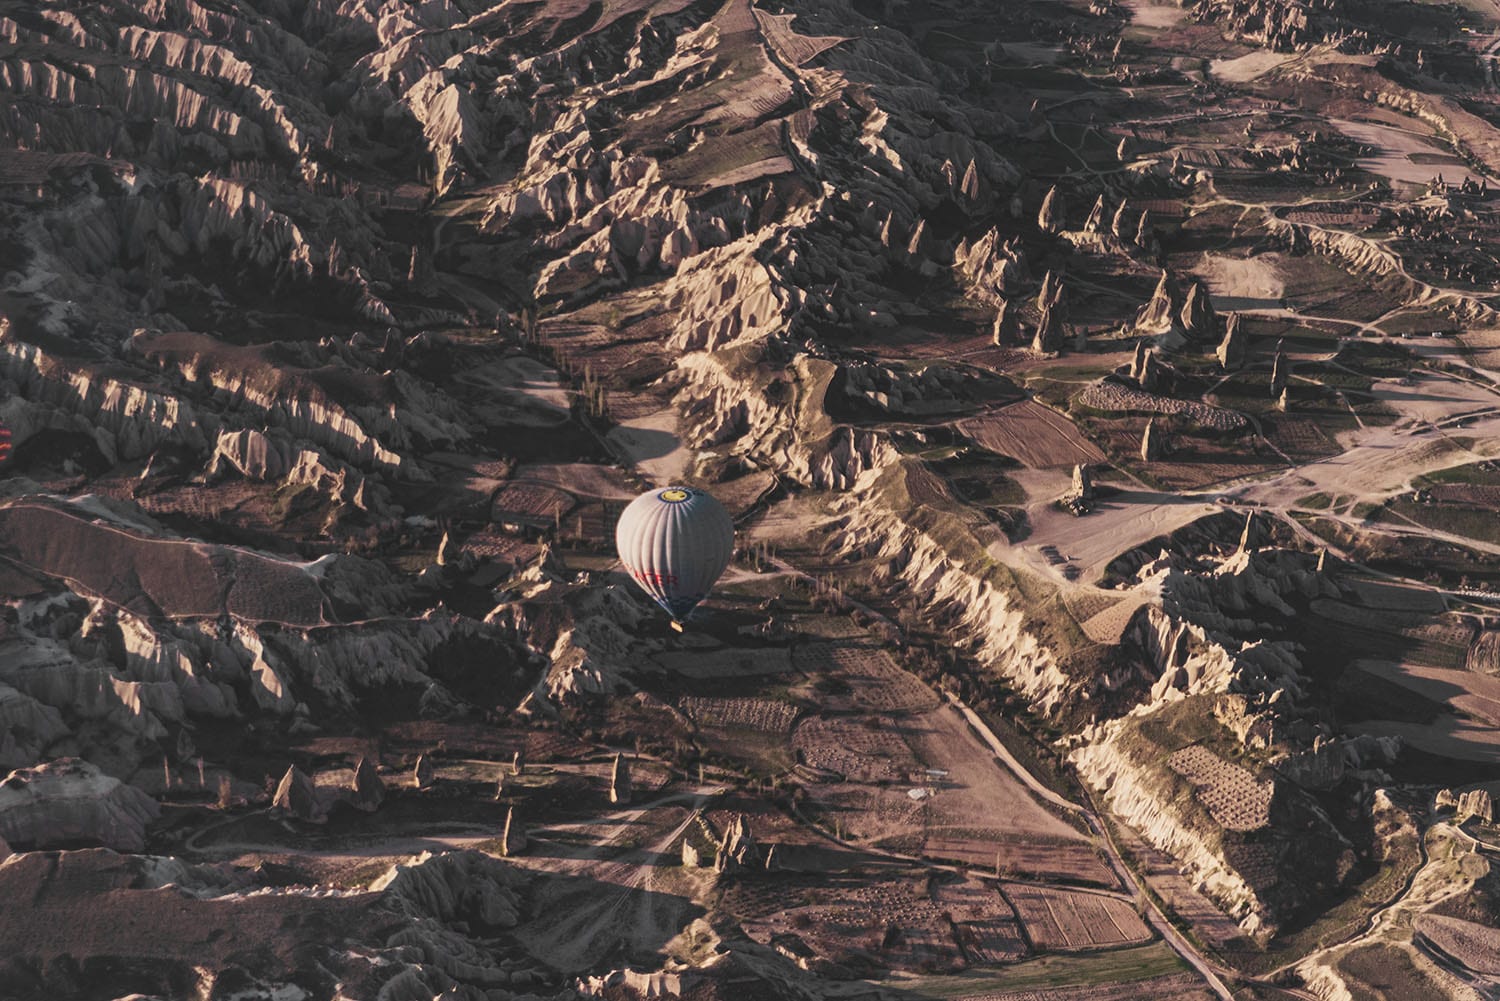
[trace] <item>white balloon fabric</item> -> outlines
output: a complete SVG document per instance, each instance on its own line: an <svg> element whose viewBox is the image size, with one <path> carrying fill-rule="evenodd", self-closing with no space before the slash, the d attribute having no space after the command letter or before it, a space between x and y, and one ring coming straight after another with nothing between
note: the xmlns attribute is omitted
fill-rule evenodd
<svg viewBox="0 0 1500 1001"><path fill-rule="evenodd" d="M734 529L730 516L717 500L704 491L688 487L670 486L645 492L630 503L620 517L616 530L617 553L629 574L678 623L707 595L727 566L733 553Z"/></svg>

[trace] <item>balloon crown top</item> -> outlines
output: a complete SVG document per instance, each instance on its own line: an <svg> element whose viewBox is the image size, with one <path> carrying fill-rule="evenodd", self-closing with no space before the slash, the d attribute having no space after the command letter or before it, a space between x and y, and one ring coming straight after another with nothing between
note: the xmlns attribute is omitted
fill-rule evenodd
<svg viewBox="0 0 1500 1001"><path fill-rule="evenodd" d="M680 503L690 499L691 493L688 489L677 487L673 487L663 490L658 494L658 498L662 501L670 503Z"/></svg>

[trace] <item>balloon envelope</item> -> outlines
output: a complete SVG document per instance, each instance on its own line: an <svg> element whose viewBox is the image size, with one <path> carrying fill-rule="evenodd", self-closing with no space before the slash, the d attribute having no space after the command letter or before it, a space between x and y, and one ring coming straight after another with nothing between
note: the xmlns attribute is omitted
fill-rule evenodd
<svg viewBox="0 0 1500 1001"><path fill-rule="evenodd" d="M635 499L623 512L616 527L617 554L634 580L676 620L682 619L705 597L731 560L734 538L734 526L727 512L710 494L693 488L673 486L648 491Z"/></svg>

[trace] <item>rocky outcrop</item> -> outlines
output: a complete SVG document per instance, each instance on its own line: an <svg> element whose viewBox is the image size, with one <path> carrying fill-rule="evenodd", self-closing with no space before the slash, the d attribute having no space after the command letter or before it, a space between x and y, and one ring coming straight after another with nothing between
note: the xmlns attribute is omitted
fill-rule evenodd
<svg viewBox="0 0 1500 1001"><path fill-rule="evenodd" d="M437 855L425 852L407 863L398 864L369 887L375 893L382 893L389 908L415 918L425 918L445 924L463 920L480 929L512 929L520 920L520 892L526 883L526 876L510 864L476 851L452 851ZM450 975L461 975L450 968Z"/></svg>
<svg viewBox="0 0 1500 1001"><path fill-rule="evenodd" d="M385 787L373 763L367 758L362 756L355 767L353 775L345 794L344 800L357 809L366 812L372 812L380 807L385 797Z"/></svg>
<svg viewBox="0 0 1500 1001"><path fill-rule="evenodd" d="M509 857L523 853L526 849L528 844L527 836L524 828L516 818L514 807L508 807L500 842L500 852L502 856Z"/></svg>
<svg viewBox="0 0 1500 1001"><path fill-rule="evenodd" d="M964 557L957 558L933 537L935 533L949 539L966 531L948 522L932 506L907 506L909 467L898 462L860 485L839 507L840 525L835 535L839 553L858 553L878 566L878 579L904 581L932 615L942 615L952 635L973 637L975 661L1007 678L1040 712L1049 713L1074 696L1078 686L1059 669L1053 651L1028 630L1025 613L1013 597L986 578L978 566Z"/></svg>
<svg viewBox="0 0 1500 1001"><path fill-rule="evenodd" d="M1148 419L1142 435L1140 454L1142 460L1148 462L1159 461L1167 456L1169 449L1165 432L1156 426L1155 417Z"/></svg>
<svg viewBox="0 0 1500 1001"><path fill-rule="evenodd" d="M1063 349L1065 332L1061 307L1053 306L1042 311L1032 343L1032 351L1037 354L1055 354Z"/></svg>
<svg viewBox="0 0 1500 1001"><path fill-rule="evenodd" d="M96 766L80 759L66 758L11 772L0 784L0 839L14 847L41 849L85 843L138 853L144 848L147 826L160 815L158 804L143 792L101 772Z"/></svg>
<svg viewBox="0 0 1500 1001"><path fill-rule="evenodd" d="M1118 240L1129 242L1134 238L1134 226L1136 217L1128 199L1122 199L1111 219L1110 228L1110 233ZM1120 145L1124 147L1125 140L1123 138Z"/></svg>
<svg viewBox="0 0 1500 1001"><path fill-rule="evenodd" d="M1182 295L1174 279L1164 269L1151 298L1138 313L1134 323L1134 329L1141 334L1161 334L1175 328L1184 303Z"/></svg>
<svg viewBox="0 0 1500 1001"><path fill-rule="evenodd" d="M1475 788L1457 794L1452 789L1443 789L1438 792L1435 799L1435 806L1439 809L1453 809L1456 823L1462 823L1468 819L1475 819L1485 824L1493 824L1495 815L1492 798L1488 790L1481 788Z"/></svg>
<svg viewBox="0 0 1500 1001"><path fill-rule="evenodd" d="M1091 467L1086 464L1078 464L1074 466L1071 486L1069 495L1082 501L1089 502L1095 499L1095 491Z"/></svg>
<svg viewBox="0 0 1500 1001"><path fill-rule="evenodd" d="M1217 335L1217 318L1212 306L1208 292L1201 282L1194 280L1189 284L1179 317L1185 335L1190 339L1201 340L1212 338Z"/></svg>
<svg viewBox="0 0 1500 1001"><path fill-rule="evenodd" d="M264 432L250 429L236 431L220 430L206 473L211 479L232 471L248 479L310 486L333 501L376 513L386 513L392 509L387 489L381 484L370 481L356 469L316 448L297 445L288 433L280 429Z"/></svg>
<svg viewBox="0 0 1500 1001"><path fill-rule="evenodd" d="M1020 335L1019 325L1015 312L1011 307L1009 301L1001 299L992 326L992 343L998 346L1010 346L1016 344Z"/></svg>
<svg viewBox="0 0 1500 1001"><path fill-rule="evenodd" d="M293 764L288 767L275 792L272 802L272 807L290 817L312 823L323 823L326 819L326 808L312 780Z"/></svg>
<svg viewBox="0 0 1500 1001"><path fill-rule="evenodd" d="M1087 234L1098 234L1103 228L1106 211L1105 195L1100 194L1096 200L1085 223L1083 231Z"/></svg>
<svg viewBox="0 0 1500 1001"><path fill-rule="evenodd" d="M1038 214L1037 225L1044 232L1054 234L1062 232L1066 225L1064 199L1057 186L1053 185L1045 195Z"/></svg>
<svg viewBox="0 0 1500 1001"><path fill-rule="evenodd" d="M1245 364L1248 352L1248 335L1242 330L1240 313L1230 313L1227 319L1225 333L1216 350L1221 369L1226 372L1237 370Z"/></svg>
<svg viewBox="0 0 1500 1001"><path fill-rule="evenodd" d="M1030 279L1027 254L1017 238L1002 239L997 230L992 229L971 243L966 240L960 241L953 251L953 267L963 285L968 288L971 295L980 301L996 306Z"/></svg>
<svg viewBox="0 0 1500 1001"><path fill-rule="evenodd" d="M749 830L748 822L743 814L738 814L729 825L715 857L714 869L720 873L731 873L748 868L759 868L763 863L762 851Z"/></svg>
<svg viewBox="0 0 1500 1001"><path fill-rule="evenodd" d="M1279 397L1286 389L1290 366L1283 351L1281 343L1279 341L1273 359L1269 385L1271 394L1273 398Z"/></svg>
<svg viewBox="0 0 1500 1001"><path fill-rule="evenodd" d="M1075 751L1071 758L1082 779L1102 794L1110 811L1190 871L1196 884L1240 923L1248 934L1260 933L1272 917L1253 886L1220 857L1211 838L1182 823L1162 801L1147 778L1122 755L1101 741Z"/></svg>
<svg viewBox="0 0 1500 1001"><path fill-rule="evenodd" d="M412 771L412 785L419 790L430 788L436 780L436 771L430 756L424 754L418 756Z"/></svg>
<svg viewBox="0 0 1500 1001"><path fill-rule="evenodd" d="M623 754L616 754L612 762L608 794L610 803L618 805L630 804L632 798L632 787L629 762L624 758Z"/></svg>

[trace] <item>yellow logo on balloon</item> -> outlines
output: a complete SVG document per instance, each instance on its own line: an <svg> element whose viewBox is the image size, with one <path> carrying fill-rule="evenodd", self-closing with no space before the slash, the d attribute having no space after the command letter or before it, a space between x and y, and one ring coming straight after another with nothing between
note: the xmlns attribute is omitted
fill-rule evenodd
<svg viewBox="0 0 1500 1001"><path fill-rule="evenodd" d="M662 491L658 496L662 501L675 503L687 500L690 496L688 491L680 488L673 488Z"/></svg>

